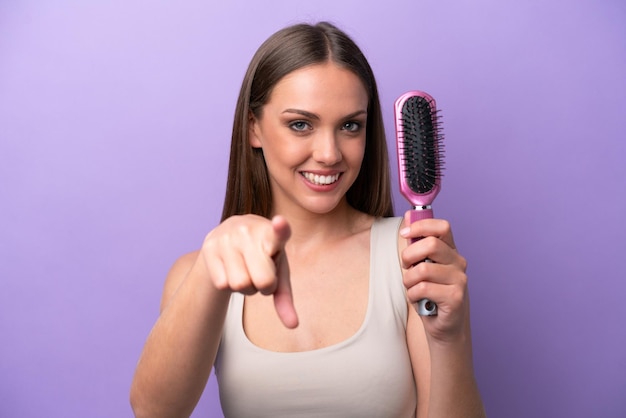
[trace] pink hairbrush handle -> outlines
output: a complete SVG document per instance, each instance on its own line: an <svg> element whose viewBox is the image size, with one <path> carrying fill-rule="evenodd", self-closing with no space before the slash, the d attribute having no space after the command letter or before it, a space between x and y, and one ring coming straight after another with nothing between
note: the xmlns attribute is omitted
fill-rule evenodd
<svg viewBox="0 0 626 418"><path fill-rule="evenodd" d="M428 299L420 299L415 305L417 312L420 316L433 316L437 315L437 305L433 302ZM433 211L430 205L425 206L417 207L409 213L409 220L411 224L420 220L425 219L429 219L433 218ZM412 244L422 238L414 238L410 240ZM422 262L432 262L430 259L426 259Z"/></svg>
<svg viewBox="0 0 626 418"><path fill-rule="evenodd" d="M411 224L420 220L425 219L432 219L434 216L432 208L429 204L426 206L417 206L414 210L410 211L410 215L409 220Z"/></svg>

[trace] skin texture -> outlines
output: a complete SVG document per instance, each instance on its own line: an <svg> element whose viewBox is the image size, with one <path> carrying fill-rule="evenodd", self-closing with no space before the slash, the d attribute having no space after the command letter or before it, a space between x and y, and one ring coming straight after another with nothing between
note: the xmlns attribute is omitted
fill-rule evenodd
<svg viewBox="0 0 626 418"><path fill-rule="evenodd" d="M359 78L348 70L330 62L302 68L286 76L275 87L259 118L250 116L250 146L262 149L268 169L273 197L273 218L269 219L254 215L232 216L208 233L200 250L182 257L176 262L166 280L159 317L147 341L138 365L131 391L131 400L136 416L189 416L202 393L215 359L230 294L236 292L244 293L244 331L254 344L273 351L288 352L318 349L348 339L362 325L367 307L369 270L369 236L374 218L351 207L344 196L358 175L364 154L368 96ZM450 226L445 220L429 219L404 227L398 237L399 254L409 306L407 337L418 393L417 417L483 417L484 413L473 375L465 259L456 250ZM439 316L427 318L419 317L411 305L425 296L439 305ZM406 243L413 237L426 237L410 245ZM416 263L426 258L435 263ZM339 315L343 321L333 321Z"/></svg>

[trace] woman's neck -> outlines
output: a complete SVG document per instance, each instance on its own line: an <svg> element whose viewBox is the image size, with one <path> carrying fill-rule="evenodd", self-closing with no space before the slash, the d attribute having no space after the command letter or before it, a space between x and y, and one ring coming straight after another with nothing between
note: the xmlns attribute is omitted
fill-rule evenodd
<svg viewBox="0 0 626 418"><path fill-rule="evenodd" d="M335 208L332 212L321 214L301 211L294 213L279 213L289 221L291 229L291 234L290 243L300 248L306 247L310 245L317 245L344 239L370 228L373 221L373 217L357 210L346 203Z"/></svg>

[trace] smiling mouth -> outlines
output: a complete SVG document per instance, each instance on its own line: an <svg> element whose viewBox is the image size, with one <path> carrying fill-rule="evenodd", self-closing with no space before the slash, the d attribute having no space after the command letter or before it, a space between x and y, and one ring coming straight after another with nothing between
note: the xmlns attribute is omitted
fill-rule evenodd
<svg viewBox="0 0 626 418"><path fill-rule="evenodd" d="M307 172L300 173L310 182L317 185L329 185L336 182L340 178L340 173L325 176L323 175L319 175Z"/></svg>

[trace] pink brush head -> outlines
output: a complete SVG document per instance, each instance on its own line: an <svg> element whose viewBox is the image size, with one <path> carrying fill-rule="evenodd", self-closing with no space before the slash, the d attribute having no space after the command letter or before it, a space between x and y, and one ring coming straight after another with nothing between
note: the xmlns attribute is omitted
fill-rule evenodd
<svg viewBox="0 0 626 418"><path fill-rule="evenodd" d="M419 91L409 91L398 98L395 103L395 118L398 156L400 189L402 193L413 206L418 207L430 206L439 192L441 183L443 148L440 123L435 101L429 94Z"/></svg>

